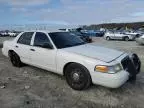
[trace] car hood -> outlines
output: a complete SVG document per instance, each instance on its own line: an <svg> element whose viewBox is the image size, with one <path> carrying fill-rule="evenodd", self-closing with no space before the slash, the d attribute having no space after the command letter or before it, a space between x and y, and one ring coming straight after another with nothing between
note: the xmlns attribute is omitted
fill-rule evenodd
<svg viewBox="0 0 144 108"><path fill-rule="evenodd" d="M83 56L89 57L91 58L100 60L108 63L109 62L110 62L121 56L121 55L125 53L123 52L112 49L99 46L97 46L90 44L84 44L86 45L82 45L73 47L65 48L64 50L68 52L77 54Z"/></svg>

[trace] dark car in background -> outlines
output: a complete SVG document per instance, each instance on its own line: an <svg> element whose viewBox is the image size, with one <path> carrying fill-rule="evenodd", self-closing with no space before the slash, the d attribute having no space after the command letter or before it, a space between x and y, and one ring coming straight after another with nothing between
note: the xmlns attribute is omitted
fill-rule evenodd
<svg viewBox="0 0 144 108"><path fill-rule="evenodd" d="M74 29L60 29L58 30L65 31L72 33L74 35L78 36L79 37L84 41L88 43L91 43L92 41L92 36L85 32L84 33L82 28L78 28Z"/></svg>
<svg viewBox="0 0 144 108"><path fill-rule="evenodd" d="M103 37L105 33L105 32L97 30L86 30L82 31L83 33L89 35L87 36L96 37Z"/></svg>
<svg viewBox="0 0 144 108"><path fill-rule="evenodd" d="M74 35L75 35L79 37L86 42L91 43L92 41L92 37L87 35L87 34L77 31L73 31L69 32L73 34Z"/></svg>

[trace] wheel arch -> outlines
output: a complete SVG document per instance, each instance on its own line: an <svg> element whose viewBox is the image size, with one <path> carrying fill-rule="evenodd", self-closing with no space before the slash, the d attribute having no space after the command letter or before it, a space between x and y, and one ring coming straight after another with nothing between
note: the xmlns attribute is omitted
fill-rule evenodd
<svg viewBox="0 0 144 108"><path fill-rule="evenodd" d="M82 66L85 67L89 72L88 68L81 63L75 62L69 62L65 64L63 68L63 75L65 76L66 69L69 65L73 64L77 64Z"/></svg>
<svg viewBox="0 0 144 108"><path fill-rule="evenodd" d="M108 37L110 39L112 38L110 36L106 36L106 41Z"/></svg>
<svg viewBox="0 0 144 108"><path fill-rule="evenodd" d="M129 38L129 36L124 36L124 38L128 38L127 37Z"/></svg>
<svg viewBox="0 0 144 108"><path fill-rule="evenodd" d="M10 49L8 52L8 57L10 57L10 54L13 53L17 54L19 56L14 50Z"/></svg>
<svg viewBox="0 0 144 108"><path fill-rule="evenodd" d="M8 51L8 55L9 57L11 53L15 52L15 51L11 49L9 50Z"/></svg>
<svg viewBox="0 0 144 108"><path fill-rule="evenodd" d="M68 66L74 63L77 63L75 62L69 62L65 64L63 68L63 74L65 77L65 71Z"/></svg>
<svg viewBox="0 0 144 108"><path fill-rule="evenodd" d="M129 36L124 36L123 39L124 40L127 38L131 39L130 38Z"/></svg>

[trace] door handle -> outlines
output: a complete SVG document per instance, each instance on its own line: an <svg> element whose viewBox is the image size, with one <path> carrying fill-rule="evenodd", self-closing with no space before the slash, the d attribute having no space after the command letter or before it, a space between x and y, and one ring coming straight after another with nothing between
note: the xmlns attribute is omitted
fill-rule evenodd
<svg viewBox="0 0 144 108"><path fill-rule="evenodd" d="M17 48L20 47L16 45L15 47Z"/></svg>
<svg viewBox="0 0 144 108"><path fill-rule="evenodd" d="M30 49L31 51L35 51L35 49Z"/></svg>

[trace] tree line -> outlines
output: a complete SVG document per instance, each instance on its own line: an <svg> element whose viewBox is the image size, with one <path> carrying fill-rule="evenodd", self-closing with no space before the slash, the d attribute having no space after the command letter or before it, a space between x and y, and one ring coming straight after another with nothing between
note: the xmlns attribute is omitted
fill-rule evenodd
<svg viewBox="0 0 144 108"><path fill-rule="evenodd" d="M136 30L140 28L144 28L144 22L134 22L132 23L108 23L98 24L86 25L82 26L83 29L92 30L96 30L101 28L112 29L117 29L118 30L123 28L124 29L132 29Z"/></svg>

